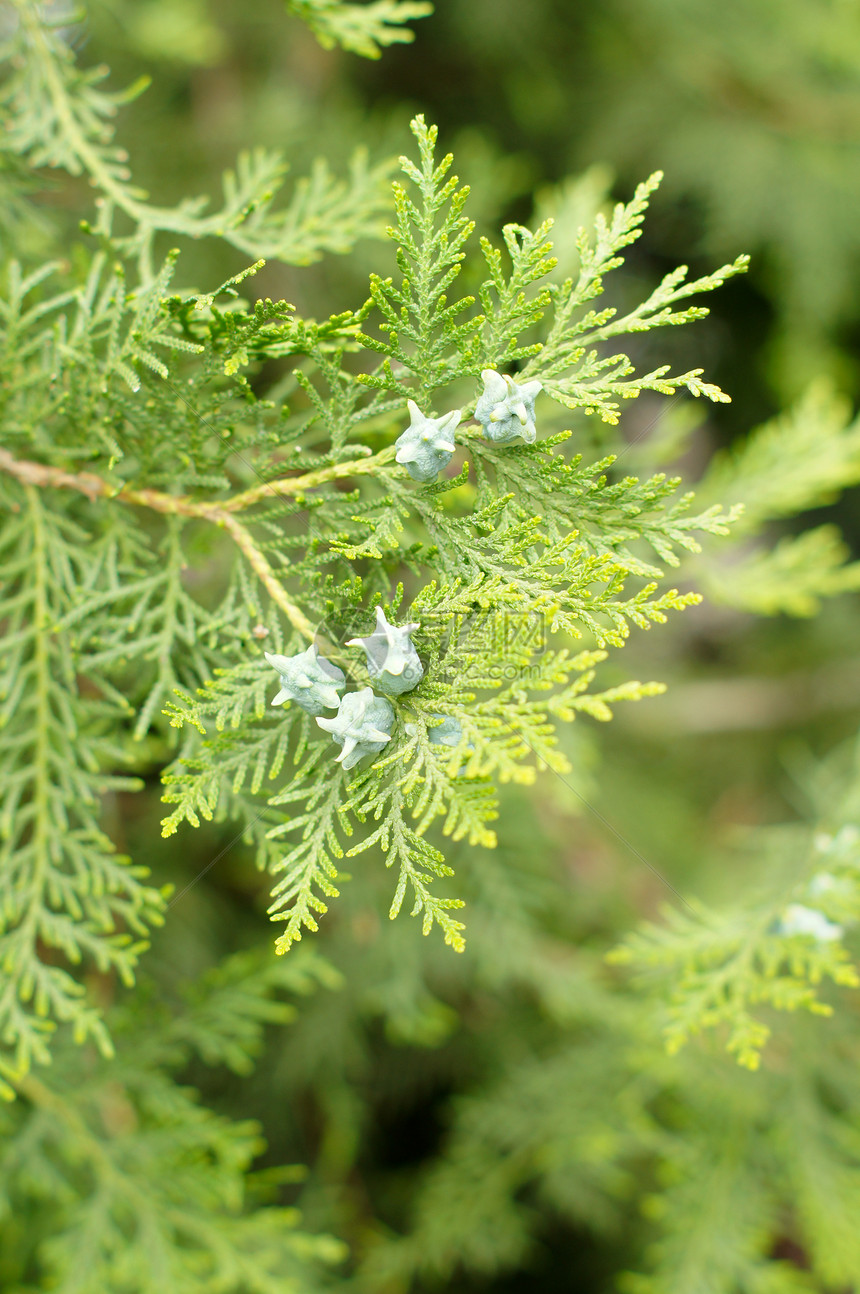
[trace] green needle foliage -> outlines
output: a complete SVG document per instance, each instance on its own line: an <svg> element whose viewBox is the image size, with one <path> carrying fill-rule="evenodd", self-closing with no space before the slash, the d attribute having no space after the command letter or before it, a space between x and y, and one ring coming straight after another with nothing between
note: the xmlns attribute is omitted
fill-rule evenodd
<svg viewBox="0 0 860 1294"><path fill-rule="evenodd" d="M228 1294L313 1291L325 1288L324 1269L344 1257L343 1246L332 1237L301 1232L296 1211L271 1203L279 1185L301 1177L295 1168L271 1169L256 1179L246 1171L263 1146L254 1121L234 1122L202 1106L194 1091L177 1085L172 1076L195 1055L248 1074L266 1022L285 1023L294 1011L277 996L287 991L307 993L321 984L337 984L332 969L312 957L266 967L259 957L243 955L229 960L167 1009L151 1000L129 1017L116 1013L117 1054L107 1066L60 1054L65 1080L60 1090L30 1075L20 1087L27 1100L4 1110L0 1220L13 1216L26 1225L0 1257L0 1270L7 1288L24 1288L17 1283L36 1264L51 1288L68 1293L90 1290L123 1290L143 1294L166 1288L187 1294L216 1290Z"/></svg>
<svg viewBox="0 0 860 1294"><path fill-rule="evenodd" d="M324 48L330 49L337 45L344 49L367 58L379 58L383 48L396 43L408 43L414 39L414 33L404 24L432 13L434 7L423 0L373 0L369 3L346 3L341 0L286 0L287 9L305 22Z"/></svg>
<svg viewBox="0 0 860 1294"><path fill-rule="evenodd" d="M697 492L700 497L732 501L743 509L733 532L736 551L725 551L720 562L712 565L702 580L708 594L716 600L760 614L815 615L823 599L860 587L860 564L849 560L850 552L834 525L824 525L782 538L775 546L754 541L767 524L829 503L860 479L860 426L845 401L825 383L818 382L789 411L754 431L738 449L715 456Z"/></svg>
<svg viewBox="0 0 860 1294"><path fill-rule="evenodd" d="M407 400L471 413L481 370L513 365L564 407L616 421L620 402L648 390L725 397L695 371L673 376L667 364L640 376L614 339L703 317L686 299L744 269L745 259L695 283L675 271L637 308L621 316L592 304L637 237L656 176L579 241L579 277L554 282L548 221L536 231L508 225L503 250L482 242L489 276L475 297L449 298L469 251L468 191L435 154L436 130L415 118L418 161L401 160L408 186L394 185L398 276L372 276L370 300L321 324L299 318L289 303L242 300L242 274L206 296L171 290L176 252L149 271L154 235L215 233L246 246L268 221L255 197L233 202L233 214L200 221L198 203L167 216L132 188L107 123L116 106L73 61L63 33L22 0L4 101L19 117L8 147L32 163L86 171L103 196L97 227L78 245L76 267L9 268L4 330L7 358L4 501L16 520L4 534L9 626L4 642L6 853L20 882L4 917L6 964L16 971L3 999L0 1029L11 1074L46 1056L43 1033L56 1021L73 1021L81 1038L101 1029L66 968L43 965L42 946L129 977L161 902L133 866L115 859L92 814L96 792L119 786L111 767L168 712L184 736L179 756L166 772L167 833L212 817L235 821L275 879L271 915L285 924L279 952L313 929L339 891L341 858L380 854L394 875L392 917L404 904L457 950L463 948L462 898L449 894L443 837L493 847L499 782L532 780L536 769L568 770L554 728L582 712L607 720L614 702L652 695L660 686L631 681L594 691L595 667L609 649L697 599L663 584L663 567L697 546L696 533L723 534L731 517L716 506L694 516L666 478L611 480L609 457L592 465L562 452L568 434L517 447L486 442L469 422L460 439L467 456L437 483L417 487L391 454ZM333 777L332 747L296 704L273 712L266 702L274 685L258 644L291 654L315 637L363 685L365 667L342 647L382 604L392 620L413 619L425 679L399 700L392 740L371 766ZM211 552L225 567L222 586L203 602L186 573ZM272 398L245 374L266 359L291 365ZM454 747L431 742L440 713L459 725ZM120 215L136 222L132 236L113 233ZM587 649L572 654L566 643L584 637Z"/></svg>
<svg viewBox="0 0 860 1294"><path fill-rule="evenodd" d="M419 689L400 699L398 730L373 766L342 786L330 773L331 754L299 709L267 717L261 675L242 657L197 697L177 702L171 721L195 726L204 739L167 774L167 799L177 804L164 829L226 813L248 824L274 820L267 840L298 832L301 838L285 855L264 846L260 861L279 875L271 914L288 922L277 947L285 952L337 895L338 860L377 847L397 876L392 916L408 896L426 932L438 923L447 942L463 948L462 924L450 915L462 901L437 895L433 881L451 874L442 854L423 837L437 817L445 834L491 846L495 839L485 824L497 817L493 780L531 779L536 764L564 772L569 765L557 752L553 719L571 720L579 710L608 719L612 702L652 694L658 687L631 683L602 692L587 692L598 656L553 646L556 634L621 647L632 623L645 629L696 598L659 585L662 569L628 551L632 540L643 539L664 562L676 563L675 549L697 547L694 532L724 533L727 519L718 507L689 518L688 501L669 504L673 483L628 479L611 486L605 474L611 459L586 467L559 452L567 436L516 449L484 443L473 430L466 432L476 482L471 486L469 466L437 485L417 489L384 448L361 463L364 485L351 497L347 514L316 499L308 534L288 537L291 576L299 583L303 613L340 644L363 618L358 607L384 603L389 616L419 621L415 642L429 664ZM452 158L434 159L436 132L419 118L413 123L421 164L402 161L417 197L395 186L399 279L373 277L370 300L354 318L361 323L379 309L382 337L354 332L353 317L336 317L329 326L384 355L375 372L355 373L343 363L350 352L342 341L309 390L313 410L295 430L323 438L322 462L373 426L395 426L407 397L443 407L443 389L463 391L484 367L532 355L526 374L539 378L574 366L577 378L558 389L562 402L615 419L617 402L647 388L670 391L678 384L718 397L693 374L670 378L666 367L642 378L624 356L600 357L585 305L596 295L599 273L620 263L619 250L634 239L642 219L648 187L598 229L593 257L584 238L582 279L551 290L539 285L553 267L546 231L506 230L511 266L509 281L500 278L501 253L484 248L494 276L481 293L494 314L475 314L472 296L447 304L473 228L463 212L468 192L448 176ZM676 275L631 322L634 331L679 320L667 303L684 294ZM454 751L431 745L433 715L456 719L462 735ZM562 302L542 342L518 344L554 301ZM370 819L380 824L349 848L345 839ZM694 287L712 287L743 266L741 261ZM405 608L405 583L389 596L405 565L411 597ZM286 769L286 784L280 792L262 789ZM656 575L631 591L629 580ZM701 317L698 306L681 317Z"/></svg>
<svg viewBox="0 0 860 1294"><path fill-rule="evenodd" d="M106 772L121 754L113 730L130 708L119 697L80 690L75 675L75 651L71 634L59 628L75 590L93 573L84 557L91 536L68 517L46 509L38 491L27 486L21 504L7 495L0 553L6 580L0 606L4 626L2 694L4 765L0 859L4 878L2 1030L5 1047L0 1062L0 1076L25 1073L33 1061L48 1061L50 1035L57 1022L72 1022L79 1042L91 1036L108 1056L112 1048L98 1011L86 1001L84 988L68 968L85 960L130 982L150 924L162 921L163 895L144 883L145 870L119 855L100 825L101 796L112 790L140 787L138 781ZM40 954L40 947L62 955L62 965Z"/></svg>
<svg viewBox="0 0 860 1294"><path fill-rule="evenodd" d="M347 252L358 239L377 232L382 211L388 166L369 167L366 149L355 152L347 180L336 179L322 159L310 176L299 181L288 205L276 208L272 200L283 186L286 167L281 155L261 148L240 154L234 169L224 172L222 206L209 214L207 197L187 197L175 209L152 206L145 192L133 182L126 151L114 142L113 120L119 107L144 92L149 81L145 77L121 93L101 90L108 68L79 69L67 37L68 14L51 16L25 0L16 1L17 25L1 53L9 70L0 101L8 127L3 152L32 166L62 168L73 176L85 174L107 204L131 222L131 229L116 245L119 252L139 258L143 279L152 275L152 244L159 231L190 238L219 237L251 258L269 257L295 264L310 264L326 252ZM371 40L373 31L354 21L350 47ZM335 4L327 23L346 21L340 13L360 6Z"/></svg>
<svg viewBox="0 0 860 1294"><path fill-rule="evenodd" d="M9 191L0 311L0 970L0 1284L11 1292L404 1294L469 1273L481 1281L529 1261L547 1213L578 1233L623 1243L627 1294L811 1294L857 1280L857 1044L841 1014L824 1044L810 1045L812 1016L830 1013L839 988L860 984L845 938L860 917L856 760L819 774L803 819L750 831L742 847L756 878L731 906L692 901L624 937L583 887L577 904L555 861L569 842L569 807L557 809L560 782L577 796L601 725L620 703L658 695L665 684L639 681L620 655L633 631L656 628L670 665L673 614L699 602L698 584L736 610L807 616L859 580L833 527L780 536L777 523L824 504L860 478L856 424L824 388L711 463L696 499L665 471L627 472L642 451L613 432L628 401L686 394L720 403L728 398L696 368L678 372L656 352L664 329L704 318L700 297L746 269L746 258L691 281L682 267L620 309L613 275L638 237L659 174L577 233L562 228L563 272L554 259L551 218L476 239L467 190L421 114L392 192L381 193L392 164L359 154L345 182L322 164L278 206L283 162L265 153L243 155L225 179L223 207L211 216L197 197L159 208L135 185L113 123L124 97L103 88L108 72L78 64L68 15L16 0L4 47L2 184ZM265 657L318 652L339 669L351 704L405 680L352 641L374 639L374 621L396 627L414 685L391 689L347 760ZM252 291L266 259L301 265L376 233L383 208L392 220L366 297L321 320ZM362 1163L378 1086L381 1118L459 1073L465 1086L426 1165L380 1188ZM322 43L376 58L428 4L288 2ZM197 838L205 858L175 897L137 860L135 813L149 782L164 799L163 856ZM45 175L88 178L97 204L75 233L32 200ZM224 955L237 897L265 886L276 942ZM249 264L207 292L181 278L185 243L206 236ZM487 372L511 379L507 422L526 427L533 399L537 438L493 439L486 412ZM264 1131L282 1144L298 1121L299 1156L316 1162L302 1224L289 1192L302 1174L265 1150ZM417 480L397 458L413 405L409 445L436 425L437 479ZM196 884L235 845L230 913L204 902ZM60 253L42 261L27 234L35 216ZM799 1265L779 1249L793 1227L803 1248ZM389 1048L391 1070L378 1085L371 1055ZM595 180L573 205L601 207ZM171 906L194 888L185 927ZM423 1048L411 1071L399 1048Z"/></svg>

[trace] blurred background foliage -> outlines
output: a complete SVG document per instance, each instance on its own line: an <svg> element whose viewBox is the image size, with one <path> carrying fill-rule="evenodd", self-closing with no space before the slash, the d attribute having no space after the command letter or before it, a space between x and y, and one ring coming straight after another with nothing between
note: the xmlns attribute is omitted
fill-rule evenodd
<svg viewBox="0 0 860 1294"><path fill-rule="evenodd" d="M834 1020L779 1016L759 1074L738 1070L716 1037L666 1057L657 1012L604 956L641 919L688 898L728 905L805 849L816 824L848 821L858 780L852 745L860 707L856 567L841 568L829 590L804 586L803 553L782 549L797 571L793 598L772 605L757 591L753 540L740 535L729 563L709 552L678 577L713 596L653 636L634 631L626 651L639 677L666 679L670 690L597 731L581 720L565 737L576 773L507 794L498 855L476 858L462 845L453 864L469 886L469 945L462 957L383 917L387 877L361 864L314 946L331 970L286 1028L273 1021L255 1072L237 1074L180 1056L181 1072L214 1110L261 1121L268 1147L257 1165L307 1163L307 1181L280 1187L282 1200L299 1200L308 1230L338 1235L352 1252L319 1286L372 1294L445 1289L455 1294L626 1290L631 1294L771 1294L860 1287L860 1112L856 994L841 992ZM416 39L369 61L326 49L276 0L92 0L84 59L110 63L118 86L149 70L156 85L124 111L120 133L141 182L165 205L191 192L213 192L239 149L261 144L284 150L293 176L305 175L320 152L339 170L359 146L376 162L405 150L411 112L426 111L472 185L479 225L556 213L559 256L573 259L572 229L658 166L667 174L620 290L633 293L683 258L702 274L741 251L753 253L752 271L710 300L711 318L672 338L675 366L698 362L734 402L702 410L683 400L640 400L624 414L617 443L626 471L677 470L729 504L733 470L751 429L796 407L794 465L803 482L794 502L767 496L785 455L779 436L759 440L759 464L743 474L749 515L786 544L813 527L820 544L858 548L860 459L850 410L859 395L860 9L849 0L444 0L415 26ZM251 949L263 967L270 952L265 883L224 826L158 841L159 789L154 772L145 797L116 796L107 816L121 847L181 890L217 855L219 862L175 903L147 961L152 984L168 998L231 953ZM360 302L379 246L364 241L349 258L326 257L306 268L270 263L256 281L260 296L285 297L313 317ZM184 253L184 278L204 288L243 267L242 254L205 241ZM51 219L78 216L85 182L55 182L39 199ZM811 486L804 476L837 425L847 428L839 471ZM30 1290L31 1251L23 1239L0 1258L7 1289ZM578 424L582 447L606 444L606 428Z"/></svg>

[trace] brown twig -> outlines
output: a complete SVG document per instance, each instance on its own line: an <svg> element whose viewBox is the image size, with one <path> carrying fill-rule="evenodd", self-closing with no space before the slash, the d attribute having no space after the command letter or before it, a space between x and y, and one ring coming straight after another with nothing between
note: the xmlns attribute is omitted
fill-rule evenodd
<svg viewBox="0 0 860 1294"><path fill-rule="evenodd" d="M130 505L144 507L163 514L179 515L208 521L226 530L270 595L296 629L312 642L315 636L314 628L302 611L290 599L263 551L256 544L249 530L234 514L252 506L270 495L298 495L327 481L371 472L392 458L393 450L389 447L376 455L333 465L295 477L277 479L252 488L223 501L202 501L149 488L138 489L128 486L116 487L96 474L86 472L72 473L58 467L16 458L6 450L0 449L0 469L29 486L73 489L83 494L92 502L99 498Z"/></svg>
<svg viewBox="0 0 860 1294"><path fill-rule="evenodd" d="M220 519L220 523L227 530L273 600L282 610L292 625L311 641L315 638L315 629L302 611L289 600L285 591L264 554L256 545L248 529L232 515L225 512Z"/></svg>

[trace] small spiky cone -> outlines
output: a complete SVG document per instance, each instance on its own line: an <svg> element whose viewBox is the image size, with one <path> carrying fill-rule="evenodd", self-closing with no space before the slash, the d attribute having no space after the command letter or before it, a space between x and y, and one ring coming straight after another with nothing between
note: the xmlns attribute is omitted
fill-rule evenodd
<svg viewBox="0 0 860 1294"><path fill-rule="evenodd" d="M343 748L335 760L347 771L366 755L379 753L390 740L390 734L394 719L394 709L385 698L377 697L370 687L348 694L341 701L337 715L332 718L317 718L316 722L323 729L331 734L333 740Z"/></svg>
<svg viewBox="0 0 860 1294"><path fill-rule="evenodd" d="M497 443L510 443L519 438L531 444L536 440L535 409L535 400L542 387L540 382L534 381L518 385L509 375L502 375L491 369L486 369L480 374L484 384L484 390L476 405L475 418L483 427L485 437Z"/></svg>
<svg viewBox="0 0 860 1294"><path fill-rule="evenodd" d="M289 657L276 654L264 653L267 661L279 674L282 690L276 695L271 704L276 707L291 699L308 713L315 716L323 714L325 710L337 708L340 703L340 695L345 685L345 675L340 669L320 655L315 643L305 651Z"/></svg>
<svg viewBox="0 0 860 1294"><path fill-rule="evenodd" d="M410 426L400 435L395 443L397 462L405 466L413 479L423 482L433 481L441 469L447 466L455 450L454 431L460 420L460 410L455 410L440 418L425 417L413 401L409 400L407 404L411 418Z"/></svg>
<svg viewBox="0 0 860 1294"><path fill-rule="evenodd" d="M366 652L368 672L376 685L383 691L391 695L400 695L415 688L421 680L425 671L409 635L421 626L415 622L400 627L389 624L381 607L377 607L377 625L375 631L370 635L349 640L346 646L361 646Z"/></svg>

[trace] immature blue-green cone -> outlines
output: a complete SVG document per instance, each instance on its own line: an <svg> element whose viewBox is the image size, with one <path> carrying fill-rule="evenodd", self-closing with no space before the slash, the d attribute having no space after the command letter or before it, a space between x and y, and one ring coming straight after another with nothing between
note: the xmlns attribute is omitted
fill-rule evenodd
<svg viewBox="0 0 860 1294"><path fill-rule="evenodd" d="M345 685L345 674L337 667L320 655L315 643L304 652L288 657L281 655L265 653L266 659L280 676L281 690L270 704L277 706L290 699L311 715L321 715L325 709L337 708L340 703L340 695Z"/></svg>
<svg viewBox="0 0 860 1294"><path fill-rule="evenodd" d="M390 702L378 696L369 687L343 696L337 715L332 718L317 718L318 725L331 734L333 740L343 748L335 760L347 771L367 755L379 753L389 741L394 718L394 710Z"/></svg>
<svg viewBox="0 0 860 1294"><path fill-rule="evenodd" d="M435 713L431 717L442 721L432 727L427 727L427 734L430 744L439 744L451 747L459 746L463 733L462 726L456 718ZM405 726L406 733L412 737L418 730L417 725L408 722Z"/></svg>
<svg viewBox="0 0 860 1294"><path fill-rule="evenodd" d="M843 927L831 921L820 912L800 904L793 904L788 907L778 924L777 933L789 936L810 936L820 943L836 941L843 937Z"/></svg>
<svg viewBox="0 0 860 1294"><path fill-rule="evenodd" d="M423 482L433 481L441 469L448 465L455 448L454 431L460 420L460 411L456 410L440 418L425 417L413 401L409 400L407 404L411 418L410 426L400 435L395 443L397 462L405 466L413 479Z"/></svg>
<svg viewBox="0 0 860 1294"><path fill-rule="evenodd" d="M409 624L399 627L389 624L381 607L377 607L377 625L375 631L367 637L349 640L346 646L362 646L366 652L368 673L381 690L391 695L400 695L415 688L423 677L424 669L409 635L421 625Z"/></svg>
<svg viewBox="0 0 860 1294"><path fill-rule="evenodd" d="M534 381L518 385L509 375L502 375L491 369L480 372L485 388L476 405L475 418L483 427L485 437L497 443L510 443L520 437L528 443L534 443L536 436L535 413L535 400L542 387L540 382Z"/></svg>

